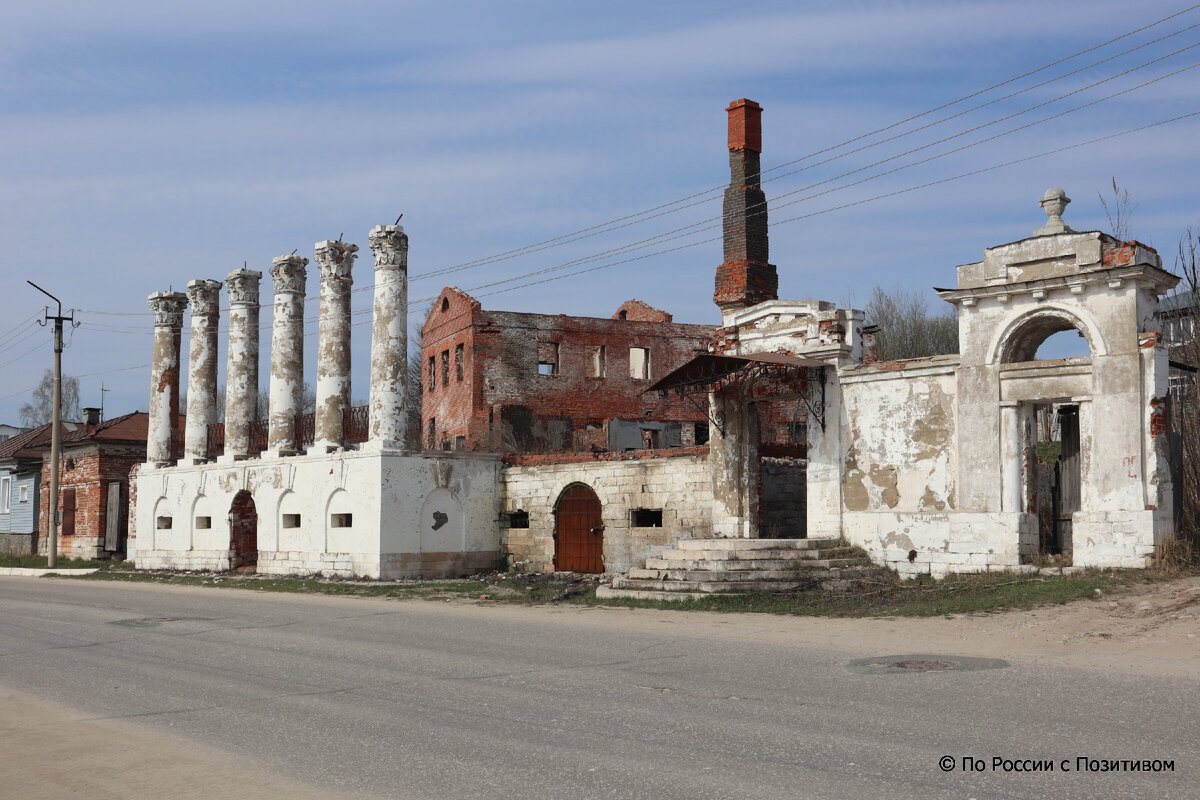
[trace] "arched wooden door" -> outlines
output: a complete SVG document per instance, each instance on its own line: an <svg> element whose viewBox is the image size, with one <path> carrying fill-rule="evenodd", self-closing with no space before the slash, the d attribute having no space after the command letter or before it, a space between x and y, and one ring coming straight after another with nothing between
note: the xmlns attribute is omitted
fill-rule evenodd
<svg viewBox="0 0 1200 800"><path fill-rule="evenodd" d="M235 496L230 509L231 553L230 568L255 568L257 564L257 515L255 503L249 491L242 490Z"/></svg>
<svg viewBox="0 0 1200 800"><path fill-rule="evenodd" d="M603 526L600 500L588 486L577 484L566 488L561 495L556 506L556 518L555 537L556 542L555 563L556 570L592 573L604 572L603 557Z"/></svg>

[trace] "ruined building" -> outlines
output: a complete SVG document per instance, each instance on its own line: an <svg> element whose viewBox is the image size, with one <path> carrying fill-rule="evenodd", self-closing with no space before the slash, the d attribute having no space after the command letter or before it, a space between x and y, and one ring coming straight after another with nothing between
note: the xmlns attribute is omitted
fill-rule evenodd
<svg viewBox="0 0 1200 800"><path fill-rule="evenodd" d="M316 415L308 438L299 411L305 258L275 258L269 430L264 448L251 447L253 396L257 386L258 271L236 270L227 278L230 306L226 423L222 453L210 458L216 375L217 282L193 281L187 294L152 294L156 331L147 462L137 477L136 543L130 546L139 566L224 568L255 563L260 571L389 576L447 574L505 563L520 569L639 572L620 585L684 580L644 568L661 548L697 539L775 540L750 545L783 550L789 537L850 541L904 574L1020 568L1048 552L1065 554L1079 566L1142 566L1174 529L1172 465L1167 444L1168 352L1160 333L1160 298L1177 283L1153 249L1095 232L1075 232L1061 218L1069 200L1060 188L1040 200L1048 220L1030 236L985 250L981 261L957 267L957 286L937 292L959 310L959 354L875 364L862 312L819 300L779 300L779 276L769 256L766 199L759 182L762 108L741 99L727 108L731 180L724 199L724 251L713 289L722 324L711 330L674 324L663 312L629 303L611 321L485 311L457 289L445 289L424 325L423 443L452 451L404 452L406 237L396 225L371 231L376 273L368 431L350 436L348 299L356 247L342 241L317 244L321 291ZM192 315L188 416L181 458L175 456L171 419L178 402L180 330L189 303ZM1037 360L1040 343L1064 329L1079 331L1090 349L1084 357ZM1038 420L1053 420L1058 466L1053 501L1048 503L1038 467L1047 430ZM506 462L484 450L508 450Z"/></svg>
<svg viewBox="0 0 1200 800"><path fill-rule="evenodd" d="M422 327L422 435L426 449L481 450L491 452L598 452L690 446L707 442L709 420L701 407L676 398L644 393L654 380L707 349L714 327L674 323L671 315L633 299L623 304L610 319L483 310L479 302L456 288L444 288Z"/></svg>

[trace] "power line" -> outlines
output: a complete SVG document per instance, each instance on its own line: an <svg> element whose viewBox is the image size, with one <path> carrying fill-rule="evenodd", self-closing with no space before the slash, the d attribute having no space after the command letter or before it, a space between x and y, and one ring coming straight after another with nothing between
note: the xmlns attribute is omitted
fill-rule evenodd
<svg viewBox="0 0 1200 800"><path fill-rule="evenodd" d="M763 171L763 174L768 174L813 157L837 150L846 146L928 116L945 109L1047 70L1077 58L1087 53L1097 51L1168 21L1200 8L1200 4L1196 4L1180 11L1166 16L1116 37L1055 60L1037 68L971 93L957 99L831 146L792 160ZM596 235L629 225L611 226L637 218L645 218L640 221L664 215L652 213L725 189L723 185L663 204L644 211L622 217L529 245L460 264L437 269L427 273L413 276L413 281L512 258L521 255L548 249L545 245L557 246L585 238L580 234ZM884 140L870 144L803 168L766 179L775 180L884 143L904 137L995 103L1076 74L1081 71L1113 60L1121 56L1180 34L1197 27L1195 24L1120 53L1044 82L967 110ZM1080 92L1106 81L1114 79L1135 70L1169 57L1190 48L1184 48L1154 61L1148 62L1050 101L1036 105L1017 113L1024 113ZM92 313L116 316L137 316L144 317L148 312L114 312L88 311ZM596 258L622 251L638 242L623 247L597 253ZM352 292L361 292L374 288L372 283L352 290ZM660 240L667 234L661 234L641 241L651 242ZM779 196L777 198L814 188L810 186ZM923 148L916 148L892 157L897 158ZM987 124L995 124L1016 115L1009 115ZM318 296L312 295L307 298L307 302L315 302ZM863 168L867 169L885 162L881 161ZM978 127L958 134L960 136L978 129ZM947 139L943 139L938 142L923 146L925 149ZM699 204L693 203L676 210ZM577 260L567 264L581 263ZM676 229L669 234L682 229Z"/></svg>

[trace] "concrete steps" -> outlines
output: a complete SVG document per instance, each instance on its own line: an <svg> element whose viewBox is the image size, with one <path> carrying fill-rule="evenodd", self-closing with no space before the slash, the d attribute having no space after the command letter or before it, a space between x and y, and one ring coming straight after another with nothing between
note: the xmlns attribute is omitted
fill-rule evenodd
<svg viewBox="0 0 1200 800"><path fill-rule="evenodd" d="M855 555L853 550L832 539L686 539L646 560L646 567L631 570L628 575L615 578L610 585L598 587L597 597L675 600L717 594L736 594L752 592L784 592L823 587L843 587L855 579L876 569L867 558Z"/></svg>

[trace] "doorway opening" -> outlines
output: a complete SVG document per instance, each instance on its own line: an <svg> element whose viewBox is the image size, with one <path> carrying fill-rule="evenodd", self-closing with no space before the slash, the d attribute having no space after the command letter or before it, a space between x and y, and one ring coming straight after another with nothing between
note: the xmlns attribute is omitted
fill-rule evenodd
<svg viewBox="0 0 1200 800"><path fill-rule="evenodd" d="M230 545L230 569L255 570L258 560L257 537L258 516L253 498L249 491L243 489L233 499L229 516L231 536Z"/></svg>
<svg viewBox="0 0 1200 800"><path fill-rule="evenodd" d="M566 488L560 496L555 508L555 570L589 573L600 573L604 572L603 559L603 525L600 500L591 488L582 484L575 484Z"/></svg>
<svg viewBox="0 0 1200 800"><path fill-rule="evenodd" d="M1034 408L1034 427L1035 473L1031 488L1030 510L1037 512L1039 536L1039 555L1046 557L1060 557L1067 563L1071 561L1073 513L1080 510L1081 490L1079 405L1064 403L1039 403Z"/></svg>

